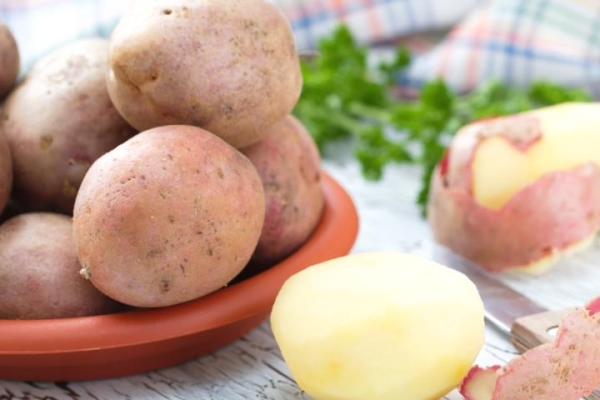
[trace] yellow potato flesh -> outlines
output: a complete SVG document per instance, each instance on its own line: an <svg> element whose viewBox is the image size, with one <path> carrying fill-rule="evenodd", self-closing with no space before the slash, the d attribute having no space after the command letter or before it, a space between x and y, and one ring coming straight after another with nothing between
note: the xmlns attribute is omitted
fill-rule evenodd
<svg viewBox="0 0 600 400"><path fill-rule="evenodd" d="M496 210L501 208L519 191L549 172L569 170L588 162L593 162L600 166L600 103L567 103L523 114L539 118L542 135L540 139L524 151L514 147L504 136L494 136L483 141L475 151L472 166L472 186L474 198L480 205Z"/></svg>
<svg viewBox="0 0 600 400"><path fill-rule="evenodd" d="M474 285L464 275L445 267L414 256L399 253L367 253L343 257L311 267L291 277L282 288L275 302L271 317L271 326L284 358L299 386L317 400L436 400L454 388L466 374L480 350L484 340L484 323L482 302Z"/></svg>

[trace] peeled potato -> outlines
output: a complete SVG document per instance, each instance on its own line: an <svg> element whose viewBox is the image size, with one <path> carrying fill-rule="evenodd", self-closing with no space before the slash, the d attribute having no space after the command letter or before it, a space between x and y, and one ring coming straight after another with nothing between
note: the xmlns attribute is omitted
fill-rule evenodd
<svg viewBox="0 0 600 400"><path fill-rule="evenodd" d="M299 386L317 400L396 400L400 399L423 400L436 400L457 386L469 370L484 342L484 314L482 302L474 284L461 273L413 255L389 252L381 252L346 256L309 267L288 279L277 296L271 315L271 327L283 356Z"/></svg>
<svg viewBox="0 0 600 400"><path fill-rule="evenodd" d="M451 142L447 154L433 175L428 210L428 218L437 241L492 271L520 268L541 273L563 254L585 248L600 227L600 156L597 149L600 144L600 103L566 103L521 114L473 123L460 130Z"/></svg>

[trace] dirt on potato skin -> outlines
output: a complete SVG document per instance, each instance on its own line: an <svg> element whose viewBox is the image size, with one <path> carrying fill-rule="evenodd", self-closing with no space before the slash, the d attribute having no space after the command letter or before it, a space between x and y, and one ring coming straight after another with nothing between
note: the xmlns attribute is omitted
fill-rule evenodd
<svg viewBox="0 0 600 400"><path fill-rule="evenodd" d="M244 0L228 1L204 0L200 2L165 1L159 5L139 4L120 20L111 41L109 91L115 105L129 122L139 130L145 130L159 125L182 124L198 126L219 136L236 148L247 147L263 138L268 127L284 118L294 107L300 95L302 80L298 55L289 23L277 8L263 0ZM141 19L144 23L140 29Z"/></svg>
<svg viewBox="0 0 600 400"><path fill-rule="evenodd" d="M79 259L91 282L109 296L134 307L161 307L180 303L204 296L228 284L246 265L258 241L264 221L264 194L259 175L249 160L238 151L211 133L195 127L179 125L155 128L141 133L102 157L93 165L81 186L74 209L74 232Z"/></svg>

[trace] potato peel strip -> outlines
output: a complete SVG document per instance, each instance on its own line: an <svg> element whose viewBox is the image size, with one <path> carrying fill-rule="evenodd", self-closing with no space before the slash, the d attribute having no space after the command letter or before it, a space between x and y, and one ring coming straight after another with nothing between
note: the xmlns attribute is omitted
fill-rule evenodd
<svg viewBox="0 0 600 400"><path fill-rule="evenodd" d="M502 367L494 366L486 368L475 366L463 381L459 389L460 393L468 400L577 400L589 394L600 385L600 317L600 313L594 313L595 307L579 308L568 314L562 321L554 342L545 344L529 350Z"/></svg>

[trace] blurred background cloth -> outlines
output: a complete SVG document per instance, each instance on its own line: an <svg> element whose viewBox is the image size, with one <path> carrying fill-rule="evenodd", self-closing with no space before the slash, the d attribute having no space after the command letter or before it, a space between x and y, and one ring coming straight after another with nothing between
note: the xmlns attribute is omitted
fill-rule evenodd
<svg viewBox="0 0 600 400"><path fill-rule="evenodd" d="M342 21L349 26L358 40L363 43L375 43L423 32L447 28L457 23L474 8L487 2L485 0L273 0L282 9L290 21L295 34L297 44L300 50L311 49L315 47L320 37L328 34Z"/></svg>
<svg viewBox="0 0 600 400"><path fill-rule="evenodd" d="M522 87L534 80L548 80L567 85L587 88L600 98L600 0L269 0L279 6L290 21L299 50L315 49L320 37L327 36L340 22L348 25L360 43L373 45L411 38L412 43L420 43L421 49L408 71L400 79L402 84L415 87L436 77L442 77L457 91L467 91L485 80L496 79ZM78 37L96 35L108 37L130 0L0 0L0 17L14 32L20 47L25 70L42 55L68 41ZM443 36L430 35L430 31L441 31Z"/></svg>

